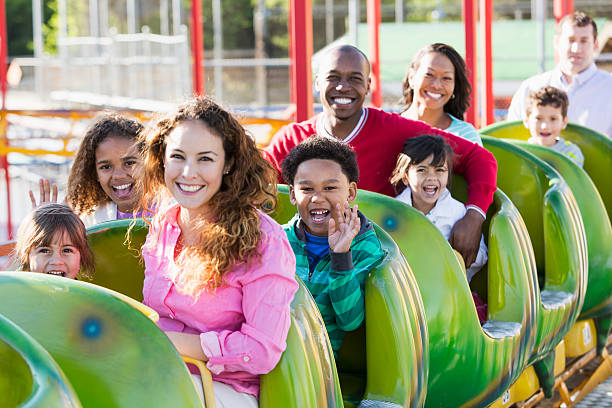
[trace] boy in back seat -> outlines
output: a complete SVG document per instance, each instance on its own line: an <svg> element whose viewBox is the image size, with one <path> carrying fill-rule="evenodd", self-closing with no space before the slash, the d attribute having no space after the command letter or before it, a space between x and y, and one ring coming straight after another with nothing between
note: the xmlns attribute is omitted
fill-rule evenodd
<svg viewBox="0 0 612 408"><path fill-rule="evenodd" d="M282 174L290 189L290 201L299 210L291 221L283 226L296 257L296 272L305 283L318 305L326 326L334 353L340 349L345 332L357 329L364 320L364 284L370 270L384 258L384 253L370 221L354 206L348 205L356 199L359 174L355 152L345 143L326 137L313 136L308 138L292 149L282 163Z"/></svg>

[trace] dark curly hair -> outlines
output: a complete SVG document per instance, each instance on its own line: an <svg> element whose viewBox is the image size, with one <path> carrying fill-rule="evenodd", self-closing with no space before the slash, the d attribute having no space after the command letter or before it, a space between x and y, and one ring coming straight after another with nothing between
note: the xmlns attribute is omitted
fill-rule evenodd
<svg viewBox="0 0 612 408"><path fill-rule="evenodd" d="M80 275L89 276L94 270L94 257L87 241L85 226L78 216L66 204L50 203L39 207L30 212L22 222L19 228L15 248L15 258L19 270L30 271L29 253L37 247L49 247L57 232L67 233L72 243L80 255Z"/></svg>
<svg viewBox="0 0 612 408"><path fill-rule="evenodd" d="M142 184L140 208L144 210L153 207L162 212L171 197L164 180L164 156L168 137L182 121L202 121L216 135L221 138L228 170L223 176L221 186L208 203L215 217L214 221L203 220L195 225L198 237L196 244L183 249L178 262L183 265L183 271L177 278L177 283L184 293L196 296L204 289L214 290L222 284L223 275L234 266L254 257L259 257L258 246L262 239L257 208L270 213L276 206L275 171L257 149L254 139L248 135L243 127L233 115L207 97L199 97L179 107L177 112L160 120L143 134L144 145L142 170L144 174L136 181ZM154 238L151 245L156 245Z"/></svg>
<svg viewBox="0 0 612 408"><path fill-rule="evenodd" d="M560 108L563 118L567 118L568 102L569 104L567 94L562 90L551 86L547 86L535 91L531 91L528 96L526 110L527 116L529 116L534 107L545 106L552 106L555 108Z"/></svg>
<svg viewBox="0 0 612 408"><path fill-rule="evenodd" d="M462 120L465 112L470 105L469 100L472 88L467 76L467 68L464 60L454 48L448 45L441 43L435 43L424 47L419 50L412 60L403 82L403 95L400 101L402 108L402 112L406 111L412 103L414 98L414 91L411 86L409 78L418 70L422 59L426 54L433 53L438 53L447 57L451 62L454 68L455 73L454 78L455 83L453 97L444 106L444 112Z"/></svg>
<svg viewBox="0 0 612 408"><path fill-rule="evenodd" d="M281 165L283 178L289 185L293 185L295 176L300 164L308 160L315 159L330 160L339 164L348 181L357 183L359 180L359 170L356 158L356 153L349 145L328 137L323 137L314 135L306 139L292 149L283 161Z"/></svg>
<svg viewBox="0 0 612 408"><path fill-rule="evenodd" d="M66 201L73 209L79 215L92 213L98 205L111 201L100 185L96 170L96 160L95 153L98 146L109 137L121 137L136 141L143 127L140 123L116 113L106 113L95 121L88 129L80 145L70 171L68 181ZM139 145L139 151L143 147Z"/></svg>
<svg viewBox="0 0 612 408"><path fill-rule="evenodd" d="M406 186L403 180L405 180L409 167L421 163L428 157L433 154L433 159L431 165L436 167L448 162L448 175L449 185L452 178L452 173L453 153L452 149L441 136L433 135L423 135L415 137L408 138L405 142L401 152L398 157L396 166L390 178L390 182L395 188L398 193Z"/></svg>

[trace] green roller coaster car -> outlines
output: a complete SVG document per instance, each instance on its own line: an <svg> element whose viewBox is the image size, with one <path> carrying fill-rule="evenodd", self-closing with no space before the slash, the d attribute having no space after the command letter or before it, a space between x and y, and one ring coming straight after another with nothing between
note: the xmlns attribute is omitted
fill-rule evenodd
<svg viewBox="0 0 612 408"><path fill-rule="evenodd" d="M503 122L483 129L482 133L496 137L500 137L512 142L543 160L561 174L572 190L581 212L586 229L588 252L588 282L584 303L580 313L579 319L595 318L597 328L597 345L600 353L605 344L612 321L612 254L612 227L610 221L610 209L612 205L612 189L608 175L612 170L612 141L604 135L578 125L570 124L561 136L579 145L585 156L585 172L564 156L548 148L529 144L524 142L530 135L521 122Z"/></svg>
<svg viewBox="0 0 612 408"><path fill-rule="evenodd" d="M77 396L62 370L44 348L29 335L18 326L0 314L0 376L0 404L4 407L14 407L18 406L27 407L55 407L80 408L81 406Z"/></svg>
<svg viewBox="0 0 612 408"><path fill-rule="evenodd" d="M530 361L534 366L547 395L551 395L554 379L553 371L554 349L572 327L578 317L583 304L587 285L588 265L586 238L583 222L578 205L568 185L553 168L533 155L510 143L498 139L483 136L483 145L494 154L499 164L498 186L506 192L518 208L526 223L534 250L539 284L536 290L538 299L537 318L537 326L534 348Z"/></svg>
<svg viewBox="0 0 612 408"><path fill-rule="evenodd" d="M0 314L11 321L30 336L46 350L62 371L79 398L75 401L85 407L175 406L197 407L202 405L185 364L168 339L148 317L110 290L91 284L49 275L24 272L0 272ZM33 354L25 353L23 359L31 359ZM49 405L35 403L29 406L44 407Z"/></svg>
<svg viewBox="0 0 612 408"><path fill-rule="evenodd" d="M360 191L357 200L360 210L388 232L401 249L413 272L424 303L429 344L429 373L425 407L452 406L486 406L500 396L525 368L532 351L536 320L535 273L529 266L533 257L525 226L517 210L499 189L489 212L486 235L489 247L488 285L489 320L482 328L479 322L466 276L449 244L434 226L422 214L398 200L375 193ZM483 270L479 274L488 274Z"/></svg>
<svg viewBox="0 0 612 408"><path fill-rule="evenodd" d="M400 407L418 407L423 405L425 399L428 361L426 324L422 304L416 283L402 254L389 235L376 226L376 231L387 254L384 261L371 272L366 284L366 327L348 334L339 355L339 376L321 318L311 297L302 285L292 304L292 326L289 333L287 350L276 368L269 374L262 376L260 407L295 406L311 407L328 406L355 406L363 400L365 404L380 401ZM141 246L146 233L146 224L141 221L133 233L130 244L132 251L126 249L123 243L128 221L112 221L89 229L89 240L96 256L96 271L94 282L137 299L142 299L143 267L139 260L137 248ZM280 186L278 207L273 215L278 222L288 221L296 211L289 202L286 187ZM342 385L342 395L339 387L338 376Z"/></svg>

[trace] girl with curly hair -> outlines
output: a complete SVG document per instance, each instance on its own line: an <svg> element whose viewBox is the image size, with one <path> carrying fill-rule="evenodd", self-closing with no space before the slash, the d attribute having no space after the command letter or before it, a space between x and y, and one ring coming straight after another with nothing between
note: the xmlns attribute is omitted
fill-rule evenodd
<svg viewBox="0 0 612 408"><path fill-rule="evenodd" d="M40 206L32 211L22 222L19 228L14 255L19 270L43 273L75 279L79 271L86 276L94 270L93 254L88 245L84 224L79 218L66 204L49 203Z"/></svg>
<svg viewBox="0 0 612 408"><path fill-rule="evenodd" d="M430 125L457 135L482 146L481 138L474 127L463 120L464 114L469 106L469 98L471 91L471 86L467 77L465 61L453 47L440 43L435 43L421 48L412 60L403 83L402 111L401 115L408 119L424 121Z"/></svg>
<svg viewBox="0 0 612 408"><path fill-rule="evenodd" d="M102 222L117 219L130 218L141 197L134 179L134 172L140 162L139 149L137 142L138 135L143 128L142 124L118 114L112 113L100 117L87 131L79 147L69 175L66 201L83 220L87 227Z"/></svg>
<svg viewBox="0 0 612 408"><path fill-rule="evenodd" d="M153 204L156 209L142 253L145 262L144 303L156 310L160 316L159 324L181 354L205 361L212 374L215 397L220 406L249 407L258 405L259 375L272 371L286 346L286 338L290 324L290 303L298 287L295 278L295 257L281 226L265 214L275 206L275 177L273 168L263 159L254 142L234 117L210 99L198 98L180 107L176 113L159 121L144 134L142 190L141 210Z"/></svg>

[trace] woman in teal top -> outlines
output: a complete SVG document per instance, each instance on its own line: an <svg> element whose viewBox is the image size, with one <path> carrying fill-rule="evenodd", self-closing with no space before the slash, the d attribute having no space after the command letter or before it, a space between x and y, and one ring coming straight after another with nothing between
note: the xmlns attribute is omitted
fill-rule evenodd
<svg viewBox="0 0 612 408"><path fill-rule="evenodd" d="M403 96L401 100L403 107L401 115L409 119L424 121L430 125L450 132L482 146L480 136L474 127L461 119L469 106L469 96L471 92L471 86L467 78L465 62L453 47L445 44L437 43L427 46L418 51L411 63L403 83Z"/></svg>

